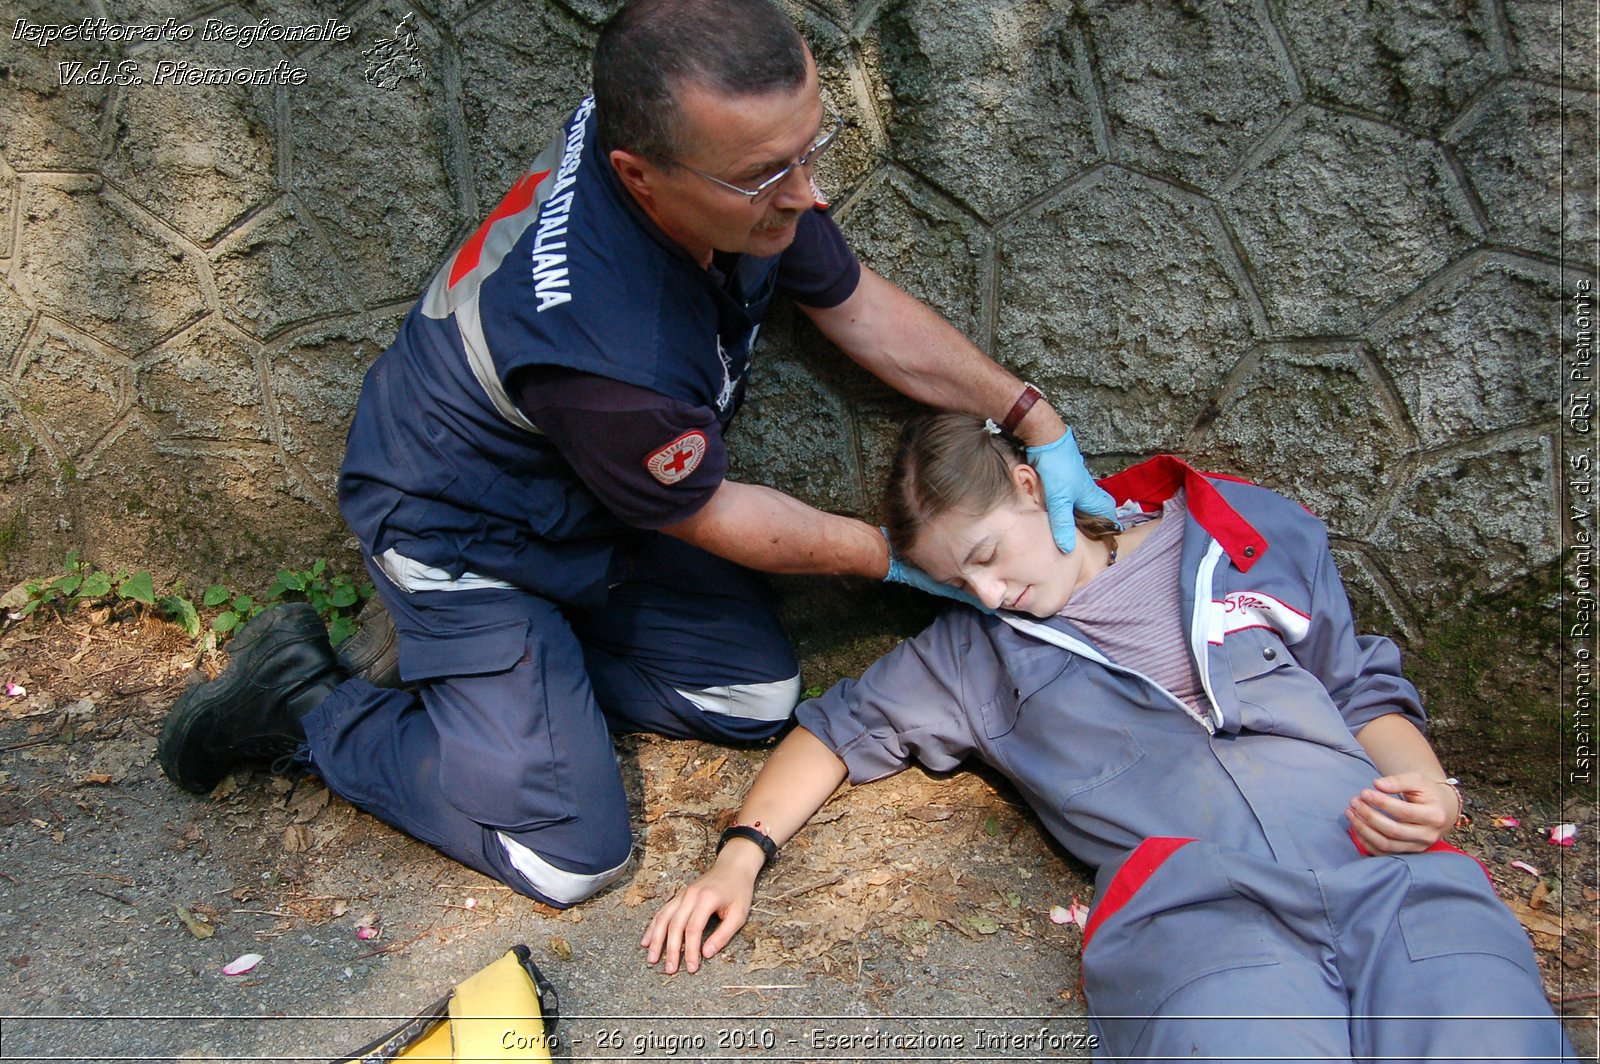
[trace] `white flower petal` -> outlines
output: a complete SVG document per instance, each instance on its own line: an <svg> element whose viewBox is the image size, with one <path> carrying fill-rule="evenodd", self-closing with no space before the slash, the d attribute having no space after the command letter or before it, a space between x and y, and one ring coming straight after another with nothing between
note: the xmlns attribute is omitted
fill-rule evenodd
<svg viewBox="0 0 1600 1064"><path fill-rule="evenodd" d="M253 953L247 953L237 958L223 967L222 973L227 976L234 976L246 973L255 968L263 959L262 955Z"/></svg>

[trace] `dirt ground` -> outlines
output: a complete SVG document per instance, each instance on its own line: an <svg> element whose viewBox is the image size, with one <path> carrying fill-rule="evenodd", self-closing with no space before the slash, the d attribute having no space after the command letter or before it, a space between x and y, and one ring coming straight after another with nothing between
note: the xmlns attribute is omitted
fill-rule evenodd
<svg viewBox="0 0 1600 1064"><path fill-rule="evenodd" d="M619 742L641 841L629 879L566 914L528 902L332 797L319 783L242 773L200 800L167 785L152 758L165 709L195 672L213 671L224 661L161 620L105 610L17 623L0 634L0 681L26 689L0 700L0 1059L326 1059L366 1042L517 942L526 942L563 997L557 1056L572 1059L847 1059L850 1045L877 1059L931 1055L902 1047L944 1045L944 1059L972 1059L1000 1033L1051 1032L1003 1056L1010 1059L1086 1059L1077 926L1051 917L1093 893L1087 872L1052 845L1006 783L979 771L942 778L914 772L839 795L765 874L751 927L700 975L668 977L645 968L636 943L653 908L699 869L765 753L639 737ZM1484 863L1506 903L1529 930L1550 996L1581 1051L1594 1055L1596 1039L1597 810L1583 798L1544 807L1466 779L1475 821L1454 840ZM220 968L246 952L265 958L253 972L230 978ZM1546 835L1559 822L1578 825L1576 846L1552 846Z"/></svg>

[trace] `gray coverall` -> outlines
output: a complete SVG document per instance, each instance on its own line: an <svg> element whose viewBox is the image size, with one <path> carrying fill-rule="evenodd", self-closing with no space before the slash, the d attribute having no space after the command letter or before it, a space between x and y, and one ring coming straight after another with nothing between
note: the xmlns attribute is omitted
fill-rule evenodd
<svg viewBox="0 0 1600 1064"><path fill-rule="evenodd" d="M1008 775L1060 843L1099 872L1083 956L1086 997L1101 1056L1117 1059L1576 1059L1548 1003L1527 937L1474 859L1447 846L1407 856L1363 856L1348 829L1343 810L1379 774L1353 733L1377 717L1400 712L1421 726L1425 717L1390 640L1358 634L1320 522L1300 507L1254 484L1200 475L1176 459L1161 456L1102 482L1114 497L1154 508L1182 487L1189 505L1181 562L1183 606L1209 712L1200 714L1145 677L1110 661L1070 624L955 607L865 672L798 708L797 719L844 760L855 783L888 776L915 761L944 772L973 754Z"/></svg>

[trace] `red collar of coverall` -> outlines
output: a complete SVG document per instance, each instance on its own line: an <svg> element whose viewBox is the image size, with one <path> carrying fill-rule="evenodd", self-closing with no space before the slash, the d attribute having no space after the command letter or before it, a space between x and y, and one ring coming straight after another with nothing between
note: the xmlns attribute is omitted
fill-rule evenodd
<svg viewBox="0 0 1600 1064"><path fill-rule="evenodd" d="M1242 478L1199 471L1173 455L1158 455L1098 482L1119 505L1130 500L1147 510L1156 509L1182 489L1186 491L1188 509L1201 526L1216 539L1240 572L1248 571L1268 550L1267 540L1227 502L1211 481L1218 479L1251 484Z"/></svg>

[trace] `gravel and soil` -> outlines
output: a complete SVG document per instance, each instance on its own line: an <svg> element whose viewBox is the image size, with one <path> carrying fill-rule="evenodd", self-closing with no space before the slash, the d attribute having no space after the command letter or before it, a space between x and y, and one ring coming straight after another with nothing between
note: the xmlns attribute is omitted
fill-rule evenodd
<svg viewBox="0 0 1600 1064"><path fill-rule="evenodd" d="M639 837L631 876L600 896L564 914L522 899L331 796L319 782L241 772L203 799L170 787L152 758L163 713L185 683L226 663L162 620L107 608L21 622L0 633L0 680L26 689L0 701L0 1060L327 1060L362 1045L521 941L560 992L557 1059L1085 1059L1078 926L1052 922L1051 909L1092 900L1087 872L1052 845L1007 783L977 770L939 777L915 771L839 795L765 875L751 926L697 976L646 969L637 941L653 908L699 868L766 752L633 736L618 741ZM1466 779L1476 820L1455 840L1485 863L1502 897L1529 929L1549 992L1581 1051L1594 1055L1596 1039L1596 810L1585 798L1551 806ZM860 667L815 652L806 659L809 677ZM1578 825L1577 846L1551 846L1546 833L1559 822ZM248 952L264 958L250 973L229 978L222 966ZM882 636L857 648L865 660L889 645Z"/></svg>

